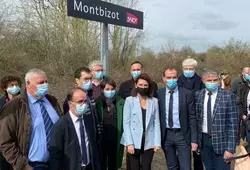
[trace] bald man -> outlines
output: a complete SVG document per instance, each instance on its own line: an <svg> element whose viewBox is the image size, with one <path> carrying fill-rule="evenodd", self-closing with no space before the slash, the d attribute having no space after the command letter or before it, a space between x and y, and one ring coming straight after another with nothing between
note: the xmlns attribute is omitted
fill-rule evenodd
<svg viewBox="0 0 250 170"><path fill-rule="evenodd" d="M246 73L247 75L250 69L250 67L244 67L242 71L241 76L234 79L231 84L231 91L236 94L237 97L239 97L240 88L245 81L246 81L245 77Z"/></svg>
<svg viewBox="0 0 250 170"><path fill-rule="evenodd" d="M67 100L69 105L69 111L60 119L58 121L53 128L52 132L51 147L49 148L50 156L50 170L59 170L63 169L68 170L100 170L99 156L98 155L96 138L93 119L88 105L86 92L84 92L82 88L78 87L69 92L67 96Z"/></svg>

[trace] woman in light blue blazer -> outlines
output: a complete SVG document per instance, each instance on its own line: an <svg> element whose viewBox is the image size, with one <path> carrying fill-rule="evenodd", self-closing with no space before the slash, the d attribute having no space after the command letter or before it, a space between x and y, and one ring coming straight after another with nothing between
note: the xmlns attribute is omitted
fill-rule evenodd
<svg viewBox="0 0 250 170"><path fill-rule="evenodd" d="M154 153L160 149L161 145L160 123L159 119L159 115L158 100L153 97L153 89L150 77L146 74L141 74L135 81L135 86L132 92L132 96L126 98L123 114L123 129L124 131L122 137L121 142L126 148L128 153L129 164L126 166L133 170L140 170L140 166L144 170L151 170L151 164L153 157Z"/></svg>

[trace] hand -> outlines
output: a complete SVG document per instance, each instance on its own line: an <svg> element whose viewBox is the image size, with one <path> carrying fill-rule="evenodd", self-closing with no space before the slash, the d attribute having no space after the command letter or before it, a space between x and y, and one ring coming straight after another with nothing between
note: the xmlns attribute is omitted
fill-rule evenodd
<svg viewBox="0 0 250 170"><path fill-rule="evenodd" d="M127 148L128 153L133 154L134 154L134 145L128 145Z"/></svg>
<svg viewBox="0 0 250 170"><path fill-rule="evenodd" d="M250 166L250 158L249 156L244 158L238 159L236 159L235 162L235 169L244 170L248 170ZM240 155L244 155L248 153L247 152L243 146L240 147L241 150Z"/></svg>
<svg viewBox="0 0 250 170"><path fill-rule="evenodd" d="M234 154L227 151L225 151L224 154L224 159L228 159L229 158L234 157ZM228 162L227 161L227 163L228 163Z"/></svg>
<svg viewBox="0 0 250 170"><path fill-rule="evenodd" d="M154 152L156 152L161 148L159 146L155 146L154 148Z"/></svg>
<svg viewBox="0 0 250 170"><path fill-rule="evenodd" d="M33 168L27 164L24 168L24 170L33 170Z"/></svg>
<svg viewBox="0 0 250 170"><path fill-rule="evenodd" d="M195 152L198 150L198 144L194 143L191 143L191 150Z"/></svg>
<svg viewBox="0 0 250 170"><path fill-rule="evenodd" d="M248 117L245 115L243 115L242 118L244 120Z"/></svg>

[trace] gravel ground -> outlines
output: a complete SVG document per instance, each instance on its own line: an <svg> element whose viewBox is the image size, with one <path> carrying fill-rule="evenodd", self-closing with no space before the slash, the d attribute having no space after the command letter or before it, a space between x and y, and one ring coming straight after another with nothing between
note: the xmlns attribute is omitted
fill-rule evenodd
<svg viewBox="0 0 250 170"><path fill-rule="evenodd" d="M158 152L154 155L154 157L152 166L152 170L167 170L165 159L165 157L163 152L162 150ZM124 156L123 165L121 169L122 170L126 170L125 166L126 162L125 158ZM236 155L240 152L239 149L239 147L237 147L236 150ZM248 143L242 141L241 144L241 145L245 145L244 146ZM230 169L233 170L233 168Z"/></svg>
<svg viewBox="0 0 250 170"><path fill-rule="evenodd" d="M158 152L154 155L154 156L152 168L152 170L167 170L166 166L165 157L163 152L162 150ZM123 160L123 165L121 169L122 170L126 170L125 165L126 165L126 161L125 156Z"/></svg>

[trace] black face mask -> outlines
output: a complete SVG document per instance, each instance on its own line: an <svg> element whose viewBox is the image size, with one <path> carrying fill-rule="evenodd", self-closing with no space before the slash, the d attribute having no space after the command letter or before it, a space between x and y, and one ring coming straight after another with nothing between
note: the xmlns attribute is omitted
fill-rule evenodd
<svg viewBox="0 0 250 170"><path fill-rule="evenodd" d="M136 88L137 92L138 93L142 96L147 96L148 94L148 88L140 88L138 87Z"/></svg>

